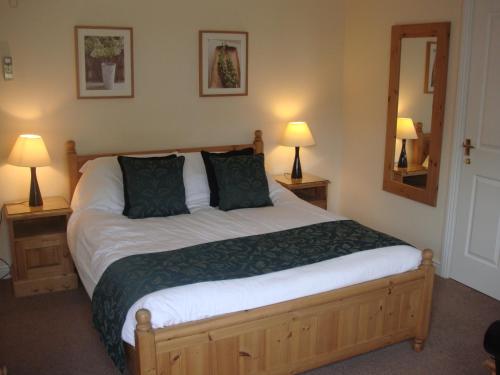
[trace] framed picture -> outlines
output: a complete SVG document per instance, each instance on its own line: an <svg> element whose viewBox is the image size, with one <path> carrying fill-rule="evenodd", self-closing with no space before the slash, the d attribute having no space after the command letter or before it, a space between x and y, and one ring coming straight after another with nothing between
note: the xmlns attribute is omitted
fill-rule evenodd
<svg viewBox="0 0 500 375"><path fill-rule="evenodd" d="M199 95L203 97L206 96L231 96L238 95L243 96L248 95L248 32L214 31L199 31Z"/></svg>
<svg viewBox="0 0 500 375"><path fill-rule="evenodd" d="M434 93L435 71L435 66L437 46L437 42L433 41L428 41L426 45L425 77L424 78L424 93Z"/></svg>
<svg viewBox="0 0 500 375"><path fill-rule="evenodd" d="M77 98L129 98L134 97L133 51L133 28L125 27L75 26L76 71L77 75Z"/></svg>

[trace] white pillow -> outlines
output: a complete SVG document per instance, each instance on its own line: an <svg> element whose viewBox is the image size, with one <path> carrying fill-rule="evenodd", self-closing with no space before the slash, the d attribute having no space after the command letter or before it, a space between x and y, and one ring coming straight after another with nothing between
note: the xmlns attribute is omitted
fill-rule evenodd
<svg viewBox="0 0 500 375"><path fill-rule="evenodd" d="M80 170L82 174L75 190L71 204L72 209L75 211L86 208L93 208L121 214L124 206L123 176L116 156L102 157L91 160L85 163ZM210 193L204 164L200 152L189 153L177 154L184 156L185 160L183 172L187 206L189 210L199 207L209 207ZM132 155L135 157L144 157L165 156L169 154L153 155Z"/></svg>
<svg viewBox="0 0 500 375"><path fill-rule="evenodd" d="M200 152L195 152L191 153L179 153L178 156L184 156L185 160L183 174L186 198L186 205L190 211L194 208L207 207L209 206L210 198L210 191L205 166Z"/></svg>
<svg viewBox="0 0 500 375"><path fill-rule="evenodd" d="M101 209L115 213L122 213L124 205L123 179L121 170L116 155L109 157L102 157L91 160L85 163L80 170L82 175L77 185L72 199L71 206L74 211L87 208Z"/></svg>
<svg viewBox="0 0 500 375"><path fill-rule="evenodd" d="M271 174L267 173L266 173L268 184L270 198L273 199L273 197L277 194L281 193L284 189L283 186L278 183Z"/></svg>

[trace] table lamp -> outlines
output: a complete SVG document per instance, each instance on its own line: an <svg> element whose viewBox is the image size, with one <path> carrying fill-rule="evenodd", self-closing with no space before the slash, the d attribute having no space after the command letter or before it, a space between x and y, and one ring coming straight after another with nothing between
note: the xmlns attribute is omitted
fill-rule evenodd
<svg viewBox="0 0 500 375"><path fill-rule="evenodd" d="M36 173L36 167L46 166L50 164L50 157L41 136L29 134L19 136L8 158L8 163L17 166L31 168L31 182L29 202L29 206L35 207L43 205L43 201L38 184Z"/></svg>
<svg viewBox="0 0 500 375"><path fill-rule="evenodd" d="M397 117L397 131L396 138L401 139L402 143L401 151L398 163L398 168L407 168L408 164L407 162L406 149L406 139L416 139L418 138L412 118Z"/></svg>
<svg viewBox="0 0 500 375"><path fill-rule="evenodd" d="M285 146L295 147L295 157L292 170L291 177L293 179L301 179L302 175L299 152L301 146L310 146L316 144L314 139L307 123L305 122L289 122L282 137L281 144Z"/></svg>

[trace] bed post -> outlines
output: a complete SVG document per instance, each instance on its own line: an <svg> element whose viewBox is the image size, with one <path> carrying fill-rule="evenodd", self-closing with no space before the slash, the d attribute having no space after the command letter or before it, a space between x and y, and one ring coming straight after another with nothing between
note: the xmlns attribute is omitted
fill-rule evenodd
<svg viewBox="0 0 500 375"><path fill-rule="evenodd" d="M426 339L428 335L431 311L431 307L434 276L434 268L432 260L433 256L433 252L429 249L425 249L422 254L422 261L419 268L424 271L425 275L421 299L421 308L416 328L416 333L413 345L413 349L417 352L422 351Z"/></svg>
<svg viewBox="0 0 500 375"><path fill-rule="evenodd" d="M69 199L71 200L78 181L78 166L76 148L75 141L71 140L66 142L66 152L68 164L70 191Z"/></svg>
<svg viewBox="0 0 500 375"><path fill-rule="evenodd" d="M255 132L255 136L253 144L254 144L255 155L256 154L258 154L263 153L264 149L264 146L262 138L262 131L260 130L256 130Z"/></svg>
<svg viewBox="0 0 500 375"><path fill-rule="evenodd" d="M140 309L135 313L137 323L135 333L135 351L137 356L136 375L156 375L156 349L153 329L151 323L151 313L146 309Z"/></svg>

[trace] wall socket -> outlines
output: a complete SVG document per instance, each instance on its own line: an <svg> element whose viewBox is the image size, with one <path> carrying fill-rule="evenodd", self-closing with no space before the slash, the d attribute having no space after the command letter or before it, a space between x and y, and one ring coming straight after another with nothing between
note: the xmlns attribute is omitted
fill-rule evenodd
<svg viewBox="0 0 500 375"><path fill-rule="evenodd" d="M3 58L3 66L4 80L11 80L14 78L13 69L13 61L11 56L6 56L4 57Z"/></svg>

